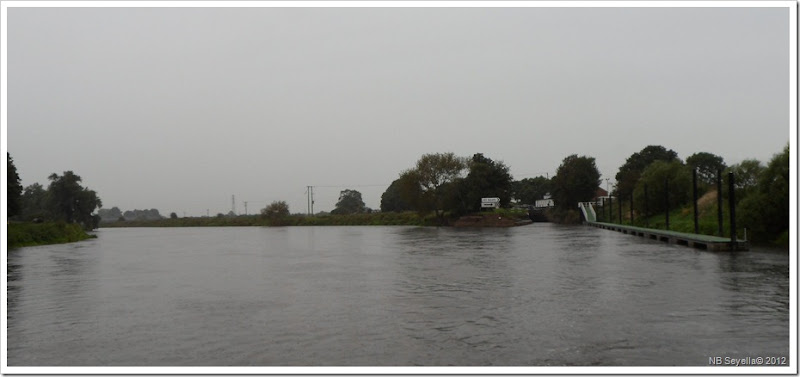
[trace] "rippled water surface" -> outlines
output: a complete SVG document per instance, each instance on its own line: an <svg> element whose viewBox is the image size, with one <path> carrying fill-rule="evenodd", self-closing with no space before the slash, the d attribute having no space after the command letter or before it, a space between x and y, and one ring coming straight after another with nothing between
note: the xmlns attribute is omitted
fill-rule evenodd
<svg viewBox="0 0 800 377"><path fill-rule="evenodd" d="M789 356L789 260L787 251L756 250L740 253L714 253L666 244L596 228L535 224L509 229L469 229L402 227L172 228L101 229L97 239L71 244L16 249L8 253L8 366L91 365L110 366L233 365L277 366L281 365L380 366L435 365L708 365L709 356Z"/></svg>

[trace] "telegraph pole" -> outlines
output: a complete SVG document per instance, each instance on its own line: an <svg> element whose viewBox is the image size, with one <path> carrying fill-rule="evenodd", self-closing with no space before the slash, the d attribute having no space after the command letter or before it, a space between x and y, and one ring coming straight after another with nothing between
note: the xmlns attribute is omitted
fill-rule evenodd
<svg viewBox="0 0 800 377"><path fill-rule="evenodd" d="M306 190L307 198L307 214L310 215L311 213L311 197L310 199L311 186L307 186L307 192Z"/></svg>
<svg viewBox="0 0 800 377"><path fill-rule="evenodd" d="M697 168L693 168L692 172L693 182L693 210L694 230L695 234L699 234L698 213L698 206L697 177Z"/></svg>
<svg viewBox="0 0 800 377"><path fill-rule="evenodd" d="M735 178L733 172L728 172L729 190L728 194L729 198L729 209L731 241L731 250L736 250L737 237L736 226L736 222L735 209L736 205L735 198Z"/></svg>
<svg viewBox="0 0 800 377"><path fill-rule="evenodd" d="M315 186L307 186L307 213L308 215L312 215L314 214L314 210L313 205L314 207L313 191L313 187Z"/></svg>
<svg viewBox="0 0 800 377"><path fill-rule="evenodd" d="M721 237L723 236L723 211L722 206L723 208L722 187L722 174L720 168L717 171L717 201L718 223L718 236Z"/></svg>
<svg viewBox="0 0 800 377"><path fill-rule="evenodd" d="M247 216L248 215L247 204L249 202L245 201L242 203L244 203L245 211L245 216Z"/></svg>
<svg viewBox="0 0 800 377"><path fill-rule="evenodd" d="M231 211L234 216L236 214L235 199L235 195L232 195L232 209Z"/></svg>

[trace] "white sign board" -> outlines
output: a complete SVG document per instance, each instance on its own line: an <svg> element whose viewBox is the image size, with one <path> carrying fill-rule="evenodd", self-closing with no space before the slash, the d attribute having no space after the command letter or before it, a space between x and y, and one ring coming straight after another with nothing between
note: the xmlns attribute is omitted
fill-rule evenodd
<svg viewBox="0 0 800 377"><path fill-rule="evenodd" d="M482 198L481 201L483 203L498 203L500 202L500 198L494 197L490 198Z"/></svg>
<svg viewBox="0 0 800 377"><path fill-rule="evenodd" d="M499 203L491 203L483 202L482 204L481 202L481 207L484 208L497 208L499 207Z"/></svg>

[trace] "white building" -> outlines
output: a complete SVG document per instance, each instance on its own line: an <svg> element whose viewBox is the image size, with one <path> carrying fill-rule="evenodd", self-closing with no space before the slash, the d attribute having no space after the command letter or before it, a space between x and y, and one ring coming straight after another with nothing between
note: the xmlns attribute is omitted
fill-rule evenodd
<svg viewBox="0 0 800 377"><path fill-rule="evenodd" d="M554 206L554 202L551 198L550 194L548 193L544 195L543 199L537 200L536 200L535 204L535 208L547 208L552 207Z"/></svg>

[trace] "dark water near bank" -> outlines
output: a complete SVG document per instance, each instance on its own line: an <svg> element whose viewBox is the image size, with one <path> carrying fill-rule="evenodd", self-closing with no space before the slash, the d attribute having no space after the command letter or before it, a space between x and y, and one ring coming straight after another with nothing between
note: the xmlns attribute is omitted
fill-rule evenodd
<svg viewBox="0 0 800 377"><path fill-rule="evenodd" d="M356 365L379 366L436 365L707 365L712 356L789 356L789 260L787 251L754 250L742 253L715 253L674 246L595 228L537 224L509 229L444 229L409 227L163 228L101 229L97 239L77 243L10 250L8 257L8 366L89 365L113 366L176 365Z"/></svg>

